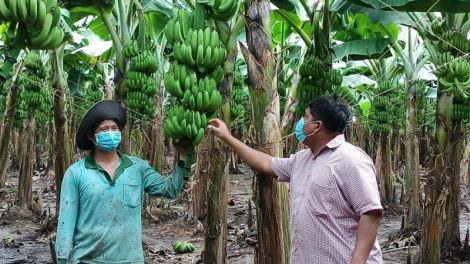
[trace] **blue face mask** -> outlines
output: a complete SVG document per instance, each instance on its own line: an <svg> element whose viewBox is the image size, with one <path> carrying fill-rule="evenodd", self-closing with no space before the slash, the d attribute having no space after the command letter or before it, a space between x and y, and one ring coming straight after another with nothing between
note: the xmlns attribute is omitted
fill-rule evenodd
<svg viewBox="0 0 470 264"><path fill-rule="evenodd" d="M108 152L112 151L117 148L117 147L121 142L121 132L119 131L107 131L109 132L104 132L96 134L95 133L96 139L96 145L101 149Z"/></svg>
<svg viewBox="0 0 470 264"><path fill-rule="evenodd" d="M301 118L297 123L295 128L295 132L296 136L299 141L299 142L303 143L305 141L306 137L310 136L316 133L314 132L308 135L305 135L303 131L304 125L307 123L305 123L303 118ZM314 123L319 121L314 121L316 122L309 122L306 124L310 123Z"/></svg>

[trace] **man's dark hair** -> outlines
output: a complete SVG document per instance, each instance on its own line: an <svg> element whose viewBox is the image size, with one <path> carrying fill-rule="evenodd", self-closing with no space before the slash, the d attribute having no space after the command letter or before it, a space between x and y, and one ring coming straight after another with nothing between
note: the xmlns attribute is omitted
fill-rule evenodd
<svg viewBox="0 0 470 264"><path fill-rule="evenodd" d="M314 120L322 121L322 122L329 132L336 132L343 133L343 132L350 117L350 112L346 103L341 98L336 95L330 96L322 96L314 100L309 103L310 114L313 116Z"/></svg>

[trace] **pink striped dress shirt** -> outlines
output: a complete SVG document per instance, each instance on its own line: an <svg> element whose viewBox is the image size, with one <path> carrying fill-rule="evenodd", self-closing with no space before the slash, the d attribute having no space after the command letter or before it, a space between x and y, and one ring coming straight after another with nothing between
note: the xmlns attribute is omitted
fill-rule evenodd
<svg viewBox="0 0 470 264"><path fill-rule="evenodd" d="M344 135L339 135L329 142L318 155L314 156L310 149L300 151L287 158L272 158L272 167L280 182L290 182L290 202L291 264L349 264L355 247L357 229L360 217L364 213L374 209L383 213L375 175L375 167L369 156L359 148L345 141ZM376 240L366 264L383 264L382 255L378 241Z"/></svg>

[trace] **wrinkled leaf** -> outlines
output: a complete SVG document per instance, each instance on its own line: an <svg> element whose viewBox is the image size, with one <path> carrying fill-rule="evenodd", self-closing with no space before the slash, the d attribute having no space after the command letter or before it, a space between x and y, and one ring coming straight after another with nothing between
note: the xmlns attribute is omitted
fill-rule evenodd
<svg viewBox="0 0 470 264"><path fill-rule="evenodd" d="M372 58L386 58L392 56L392 54L387 46L391 43L389 38L372 38L370 39L364 39L351 41L340 44L332 47L335 53L333 56L333 61L337 61L342 60L345 56L353 60L360 60Z"/></svg>
<svg viewBox="0 0 470 264"><path fill-rule="evenodd" d="M172 15L173 1L171 0L143 0L141 4L146 14L154 12L160 12L165 14L166 16L171 17Z"/></svg>
<svg viewBox="0 0 470 264"><path fill-rule="evenodd" d="M373 85L375 87L377 84L377 82L370 78L361 74L351 74L353 75L349 75L343 76L343 81L341 85L342 86L348 86L352 88L354 88L362 85L367 86Z"/></svg>
<svg viewBox="0 0 470 264"><path fill-rule="evenodd" d="M412 20L403 12L391 11L386 11L373 9L362 6L356 5L346 0L336 0L332 6L332 10L340 14L346 15L348 11L353 14L357 14L362 13L366 14L370 21L374 23L381 23L387 25L399 24L407 26L410 26L414 24Z"/></svg>
<svg viewBox="0 0 470 264"><path fill-rule="evenodd" d="M368 8L384 10L391 11L398 10L396 11L415 12L436 12L459 13L463 13L470 12L470 1L468 0L401 0L339 0L341 1L345 1L361 6Z"/></svg>
<svg viewBox="0 0 470 264"><path fill-rule="evenodd" d="M102 19L100 18L102 17L97 17L91 22L88 29L92 31L94 34L103 40L110 40L111 38L109 32ZM113 26L117 25L117 21L113 18L115 17L109 17L109 19L111 22Z"/></svg>
<svg viewBox="0 0 470 264"><path fill-rule="evenodd" d="M371 107L371 103L370 100L366 99L364 99L359 102L360 109L362 110L362 114L363 116L367 116L369 113Z"/></svg>
<svg viewBox="0 0 470 264"><path fill-rule="evenodd" d="M83 89L82 83L86 80L86 74L85 74L80 70L76 68L72 68L68 73L67 83L70 91L71 96L72 95L80 95L84 92Z"/></svg>
<svg viewBox="0 0 470 264"><path fill-rule="evenodd" d="M148 35L154 37L152 38L156 38L160 35L169 19L168 18L164 13L160 12L152 12L145 15L146 18L147 30L146 30Z"/></svg>
<svg viewBox="0 0 470 264"><path fill-rule="evenodd" d="M281 43L285 41L292 33L291 26L290 28L289 24L283 21L275 21L273 25L272 26L272 40L277 43Z"/></svg>
<svg viewBox="0 0 470 264"><path fill-rule="evenodd" d="M297 10L295 4L293 4L293 0L270 0L271 4L272 4L278 8L289 12Z"/></svg>

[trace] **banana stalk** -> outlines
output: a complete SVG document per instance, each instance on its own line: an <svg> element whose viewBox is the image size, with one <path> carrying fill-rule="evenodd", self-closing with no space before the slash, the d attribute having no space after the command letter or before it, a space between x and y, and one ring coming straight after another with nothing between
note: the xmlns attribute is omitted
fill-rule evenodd
<svg viewBox="0 0 470 264"><path fill-rule="evenodd" d="M66 109L66 92L67 88L63 68L63 59L65 43L53 52L52 56L54 76L52 82L52 87L54 95L53 112L54 110L54 121L56 133L56 150L55 171L56 191L57 189L56 206L57 210L59 210L60 202L60 193L63 177L67 168L70 166L70 150L68 142L69 142L69 134Z"/></svg>
<svg viewBox="0 0 470 264"><path fill-rule="evenodd" d="M0 158L0 188L5 188L7 164L8 164L10 155L8 149L10 142L12 132L13 128L13 118L17 109L17 103L19 92L19 73L23 63L20 63L15 73L12 78L12 83L10 87L7 87L9 90L8 96L5 105L5 110L4 114L3 121L0 131L0 153L4 153ZM6 87L3 88L6 89Z"/></svg>

